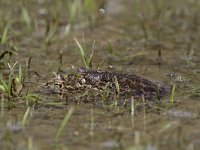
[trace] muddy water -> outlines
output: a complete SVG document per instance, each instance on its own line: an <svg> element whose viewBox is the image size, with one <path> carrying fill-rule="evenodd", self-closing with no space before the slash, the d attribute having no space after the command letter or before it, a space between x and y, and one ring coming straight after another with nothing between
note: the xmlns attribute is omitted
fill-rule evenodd
<svg viewBox="0 0 200 150"><path fill-rule="evenodd" d="M66 28L68 13L65 7L65 2L57 3L37 0L39 1L10 2L5 0L0 2L0 13L2 21L9 22L10 18L14 19L8 35L8 41L18 49L17 54L12 57L12 63L18 60L24 66L30 56L32 56L31 65L31 70L36 71L40 76L39 81L34 73L31 74L31 80L26 79L23 95L25 95L27 90L32 94L37 95L39 99L37 104L30 102L30 110L25 126L21 125L27 107L24 98L20 98L15 107L10 110L7 109L7 98L4 99L4 107L0 125L0 145L1 149L37 149L41 150L48 149L115 149L150 149L154 150L161 149L200 149L200 144L199 115L200 111L199 94L199 64L199 27L198 2L194 1L176 2L170 1L162 6L161 4L151 4L145 1L142 5L135 0L108 0L104 5L106 12L103 16L99 14L96 25L92 30L87 26L83 25L86 21L79 16L80 21L76 22L71 32L64 34ZM166 102L165 105L144 108L142 104L135 103L135 111L131 115L131 106L114 108L98 106L92 104L84 103L76 104L62 100L59 95L48 94L38 91L38 87L44 84L50 78L54 77L53 72L57 72L59 65L59 59L60 51L62 51L63 60L61 69L68 74L71 66L80 67L84 65L78 47L74 40L74 36L82 43L84 37L89 56L95 39L93 62L93 68L100 68L104 70L115 71L119 71L124 73L135 74L155 82L168 85L172 82L167 75L172 74L177 74L179 81L176 82L175 103L171 104L169 101L170 94L160 100ZM62 132L59 142L55 143L55 137L63 119L71 107L75 107L74 111L67 125ZM26 7L32 19L32 31L27 31L26 26L21 15L21 8L22 4ZM60 11L59 24L54 23L56 12L55 12L57 6ZM53 34L53 37L48 44L44 42L49 34ZM1 23L1 34L5 24ZM47 29L47 24L49 24L49 33L45 33ZM8 69L2 69L1 72Z"/></svg>

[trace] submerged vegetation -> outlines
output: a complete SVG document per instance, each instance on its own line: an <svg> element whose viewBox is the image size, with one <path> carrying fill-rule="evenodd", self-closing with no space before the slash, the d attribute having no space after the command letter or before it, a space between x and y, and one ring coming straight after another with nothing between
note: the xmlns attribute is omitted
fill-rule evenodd
<svg viewBox="0 0 200 150"><path fill-rule="evenodd" d="M54 1L40 0L11 0L1 0L0 5L0 111L0 146L2 150L17 150L26 149L30 150L51 149L123 149L127 150L158 149L183 149L194 150L199 149L199 130L200 70L199 53L200 17L199 12L200 2L196 0L121 0L58 0ZM57 75L61 74L66 77L80 67L95 70L107 70L111 72L120 72L137 75L150 80L154 83L158 84L156 98L152 101L146 100L144 94L139 101L133 96L124 100L129 102L128 105L119 106L120 94L123 89L118 78L115 76L112 84L115 89L115 93L111 103L108 102L111 90L111 83L103 84L100 96L97 90L87 89L79 93L72 94L68 97L61 94L51 94L42 88L53 75L53 71ZM161 97L160 88L164 87L168 95ZM91 95L95 96L89 102L83 103L84 99ZM95 99L101 99L100 103L96 104Z"/></svg>

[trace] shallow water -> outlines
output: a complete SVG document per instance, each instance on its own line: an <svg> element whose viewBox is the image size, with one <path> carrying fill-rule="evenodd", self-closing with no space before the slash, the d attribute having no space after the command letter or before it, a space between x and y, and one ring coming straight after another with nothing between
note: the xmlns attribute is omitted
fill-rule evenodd
<svg viewBox="0 0 200 150"><path fill-rule="evenodd" d="M95 25L91 31L86 18L83 14L79 14L72 30L68 33L66 32L67 20L69 14L65 1L60 1L56 4L52 1L39 0L37 1L26 1L22 2L1 0L0 5L0 14L1 18L0 29L1 36L7 22L11 22L6 43L16 48L16 53L12 48L8 49L14 54L10 60L12 66L17 60L25 69L29 57L32 57L30 65L31 75L29 80L27 73L22 96L12 103L16 106L9 110L6 96L1 104L0 139L0 145L1 149L31 149L49 149L125 149L129 150L136 149L154 150L161 149L188 149L194 150L200 148L200 132L199 127L200 123L199 116L200 112L199 73L199 24L198 1L170 1L158 4L156 3L144 1L144 6L136 0L108 0L104 5L106 12L104 15L97 13L96 27ZM126 73L135 74L148 79L154 82L167 85L176 80L176 88L174 100L174 104L169 102L170 94L160 100L164 103L145 107L143 103L134 102L134 114L131 106L121 107L104 107L88 103L81 103L77 104L63 100L59 95L48 94L44 92L38 91L39 87L45 84L49 79L54 77L53 72L58 72L60 51L62 51L62 63L61 70L66 73L70 72L71 66L80 67L84 66L79 49L74 40L74 36L83 45L83 36L88 50L87 54L90 55L93 45L94 53L92 64L92 68ZM65 116L71 107L75 107L73 113L58 142L55 142L55 136ZM8 76L8 70L7 63L9 59L8 55L1 60L0 70L4 77ZM31 31L28 30L29 26L21 13L25 7L31 17ZM27 105L24 97L28 93L37 96L37 103L30 101ZM25 125L21 125L28 105L30 109ZM55 21L57 8L60 16L58 23ZM9 50L0 47L0 55L4 51ZM40 75L39 80L36 73ZM171 73L171 79L168 77ZM50 36L50 40L46 39Z"/></svg>

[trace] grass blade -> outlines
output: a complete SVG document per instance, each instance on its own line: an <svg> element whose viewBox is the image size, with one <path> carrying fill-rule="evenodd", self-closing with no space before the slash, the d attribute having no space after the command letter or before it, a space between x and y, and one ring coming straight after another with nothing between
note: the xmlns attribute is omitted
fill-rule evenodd
<svg viewBox="0 0 200 150"><path fill-rule="evenodd" d="M174 101L175 91L176 85L174 83L171 91L170 100L171 103L175 102Z"/></svg>
<svg viewBox="0 0 200 150"><path fill-rule="evenodd" d="M22 124L23 127L26 123L28 116L28 115L30 111L30 107L28 107L23 117Z"/></svg>
<svg viewBox="0 0 200 150"><path fill-rule="evenodd" d="M10 26L10 25L11 24L7 23L3 31L1 39L1 44L5 44L7 40L8 31Z"/></svg>
<svg viewBox="0 0 200 150"><path fill-rule="evenodd" d="M58 142L63 130L64 130L64 128L67 124L70 118L73 113L74 109L74 107L71 107L67 114L65 116L61 124L61 125L58 130L56 134L55 141L56 142Z"/></svg>
<svg viewBox="0 0 200 150"><path fill-rule="evenodd" d="M8 86L4 80L0 80L0 85L1 83L0 88L0 90L5 93L9 92L8 91Z"/></svg>
<svg viewBox="0 0 200 150"><path fill-rule="evenodd" d="M0 116L3 117L4 113L4 96L2 94L1 99L1 115Z"/></svg>
<svg viewBox="0 0 200 150"><path fill-rule="evenodd" d="M31 29L31 18L28 11L25 7L22 7L22 17L26 25L28 31L32 30Z"/></svg>
<svg viewBox="0 0 200 150"><path fill-rule="evenodd" d="M70 6L70 12L69 21L71 25L73 25L77 15L79 2L78 0L74 0L72 4Z"/></svg>
<svg viewBox="0 0 200 150"><path fill-rule="evenodd" d="M116 76L114 76L115 80L116 91L119 96L120 93L120 86L118 80Z"/></svg>
<svg viewBox="0 0 200 150"><path fill-rule="evenodd" d="M88 69L89 69L89 60L87 58L85 51L84 47L83 49L82 47L76 38L74 38L75 41L78 46L81 53L82 58L84 62L85 67Z"/></svg>
<svg viewBox="0 0 200 150"><path fill-rule="evenodd" d="M19 69L18 80L20 81L18 81L21 85L23 82L23 75L22 66L20 64Z"/></svg>

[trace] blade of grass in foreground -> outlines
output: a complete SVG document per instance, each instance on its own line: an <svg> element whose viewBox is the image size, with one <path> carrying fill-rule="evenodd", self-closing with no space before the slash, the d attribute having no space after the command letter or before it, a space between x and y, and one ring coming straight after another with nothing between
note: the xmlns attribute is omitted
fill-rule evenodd
<svg viewBox="0 0 200 150"><path fill-rule="evenodd" d="M58 130L56 134L55 141L56 142L58 142L63 130L64 130L64 128L67 124L70 118L73 113L74 109L74 107L71 107L68 112L65 116L61 124L61 125Z"/></svg>
<svg viewBox="0 0 200 150"><path fill-rule="evenodd" d="M27 30L30 31L31 29L31 18L27 8L23 7L22 8L22 17L26 25Z"/></svg>
<svg viewBox="0 0 200 150"><path fill-rule="evenodd" d="M29 106L26 110L25 114L24 114L22 122L22 126L25 126L26 123L28 118L28 115L31 109L30 108Z"/></svg>
<svg viewBox="0 0 200 150"><path fill-rule="evenodd" d="M5 44L7 40L8 32L10 25L10 23L7 23L3 31L0 43L3 44Z"/></svg>

